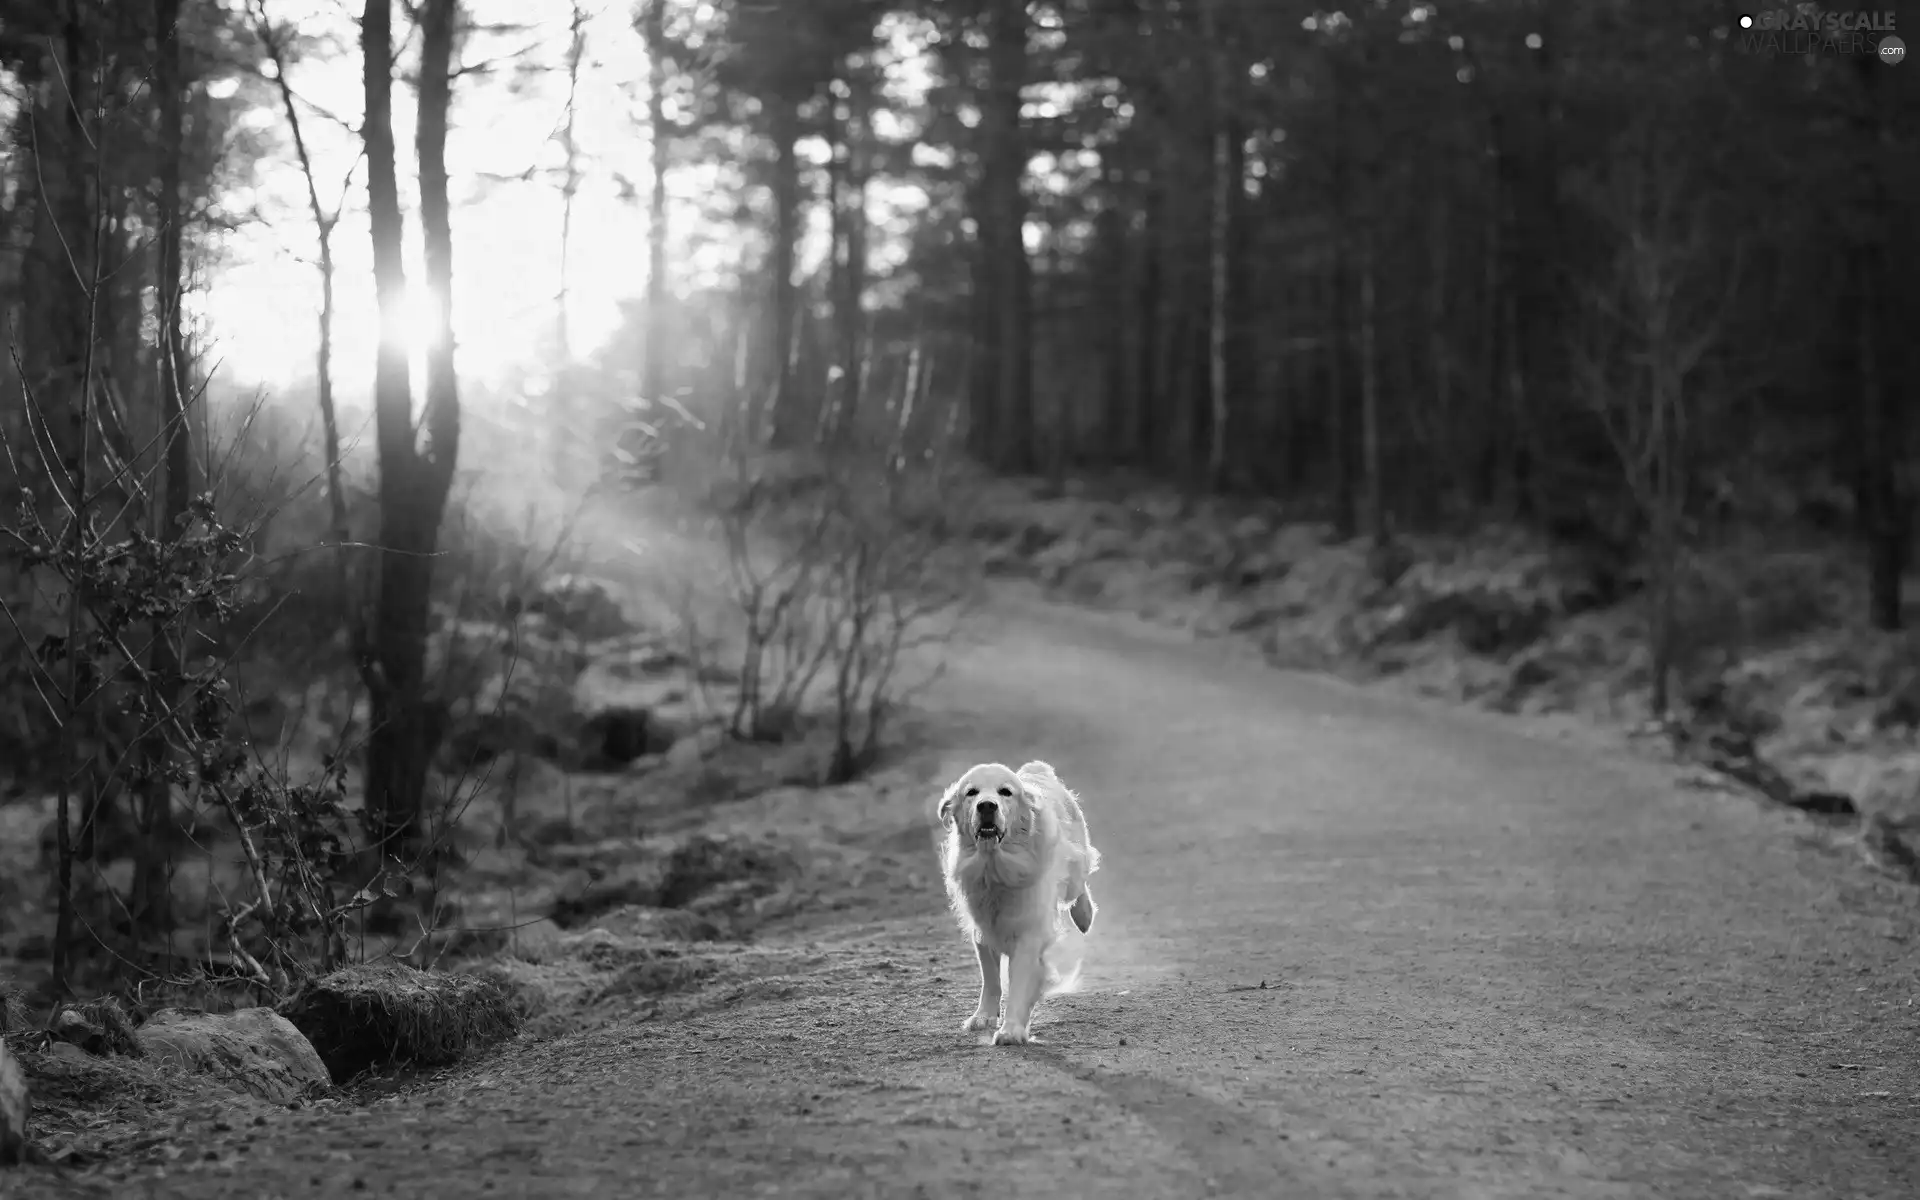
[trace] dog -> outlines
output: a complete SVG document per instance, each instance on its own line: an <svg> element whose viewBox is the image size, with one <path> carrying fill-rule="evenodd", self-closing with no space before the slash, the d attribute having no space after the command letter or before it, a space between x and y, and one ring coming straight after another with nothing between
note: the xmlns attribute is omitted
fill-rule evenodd
<svg viewBox="0 0 1920 1200"><path fill-rule="evenodd" d="M1027 1044L1032 1013L1040 998L1072 983L1049 958L1069 920L1084 934L1090 931L1097 909L1087 880L1101 862L1078 800L1046 762L1032 761L1015 771L999 763L975 765L944 792L937 811L944 830L943 863L946 886L955 916L977 955L981 980L978 1006L962 1027L973 1032L997 1025L993 1044ZM1000 1020L1003 957L1007 963L1004 1020Z"/></svg>

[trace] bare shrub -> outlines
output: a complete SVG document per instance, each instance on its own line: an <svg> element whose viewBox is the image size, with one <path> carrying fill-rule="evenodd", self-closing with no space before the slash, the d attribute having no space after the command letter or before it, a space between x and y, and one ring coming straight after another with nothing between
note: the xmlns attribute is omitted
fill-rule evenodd
<svg viewBox="0 0 1920 1200"><path fill-rule="evenodd" d="M800 452L755 451L741 438L716 437L699 446L712 470L697 499L713 522L724 550L723 618L689 598L680 611L695 686L723 713L729 734L745 740L776 741L793 736L817 704L831 721L833 749L826 782L853 779L874 762L888 719L911 692L930 683L941 667L937 648L949 639L975 599L981 573L967 544L949 534L947 477L934 463L912 463L882 448L852 442ZM714 643L729 645L738 658L727 670L716 670L707 658ZM731 700L716 704L712 684L723 678Z"/></svg>
<svg viewBox="0 0 1920 1200"><path fill-rule="evenodd" d="M1644 550L1649 569L1651 709L1661 721L1670 716L1672 677L1681 665L1680 593L1695 549L1687 506L1691 477L1698 467L1701 417L1726 401L1725 380L1717 374L1727 300L1739 278L1739 246L1729 256L1709 237L1715 216L1689 166L1688 154L1659 122L1641 121L1629 128L1610 149L1603 174L1582 181L1581 198L1609 242L1608 270L1582 294L1584 319L1570 340L1577 393L1604 430L1615 451L1630 492L1646 523Z"/></svg>

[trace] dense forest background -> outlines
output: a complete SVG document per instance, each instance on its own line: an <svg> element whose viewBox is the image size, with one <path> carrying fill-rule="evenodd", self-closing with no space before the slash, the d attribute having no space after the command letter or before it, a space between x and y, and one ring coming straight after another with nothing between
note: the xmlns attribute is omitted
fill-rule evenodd
<svg viewBox="0 0 1920 1200"><path fill-rule="evenodd" d="M1217 500L1255 505L1363 542L1386 583L1400 542L1512 527L1585 556L1591 609L1645 598L1654 713L1670 711L1669 676L1723 609L1688 605L1694 561L1709 547L1757 543L1824 554L1819 571L1861 581L1844 620L1897 631L1911 546L1916 236L1915 70L1871 51L1896 15L1779 9L1753 30L1704 0L1471 0L1321 7L1282 0L647 1L636 6L368 1L361 12L251 0L0 2L0 291L12 360L4 381L5 480L22 499L10 532L7 750L21 791L58 791L44 866L57 880L56 978L88 917L84 863L132 858L93 916L118 931L123 961L172 918L170 841L193 795L232 826L254 902L227 910L233 970L261 982L299 936L336 961L344 920L399 895L389 880L430 859L435 757L458 729L433 647L460 590L514 555L500 531L481 556L463 481L486 476L567 493L596 478L638 487L723 442L735 456L813 458L876 490L957 468L1066 483L1095 475L1181 496L1174 520ZM325 659L350 677L364 738L302 785L231 748L235 660L269 650L281 685ZM307 282L297 323L241 326L220 300L263 230ZM448 148L533 105L553 122L524 169L463 170ZM535 192L556 202L554 227L479 230L465 215L490 197ZM469 286L513 241L558 264L554 289ZM599 336L582 336L577 296L590 284L624 298ZM584 219L591 196L612 197L619 249ZM609 96L620 136L594 144L581 131ZM280 368L272 380L227 365L227 350ZM857 767L843 720L834 774Z"/></svg>

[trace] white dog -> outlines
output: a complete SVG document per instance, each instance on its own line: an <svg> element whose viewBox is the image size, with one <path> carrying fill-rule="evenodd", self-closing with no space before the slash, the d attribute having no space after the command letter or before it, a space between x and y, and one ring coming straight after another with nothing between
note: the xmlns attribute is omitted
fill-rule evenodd
<svg viewBox="0 0 1920 1200"><path fill-rule="evenodd" d="M1026 1044L1032 1012L1040 997L1067 982L1047 954L1066 933L1063 919L1069 918L1083 934L1089 931L1097 908L1087 882L1100 863L1078 800L1046 763L1034 761L1015 771L998 763L974 766L944 793L937 813L946 830L943 858L947 891L962 929L976 949L981 979L979 1005L963 1027L969 1031L991 1028L999 1017L1002 999L1001 961L1007 961L1006 1012L992 1040L996 1044Z"/></svg>

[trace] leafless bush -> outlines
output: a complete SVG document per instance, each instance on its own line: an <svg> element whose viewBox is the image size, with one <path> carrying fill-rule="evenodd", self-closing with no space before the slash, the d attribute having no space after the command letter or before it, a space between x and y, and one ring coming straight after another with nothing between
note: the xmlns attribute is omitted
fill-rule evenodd
<svg viewBox="0 0 1920 1200"><path fill-rule="evenodd" d="M1647 524L1646 553L1650 569L1652 710L1663 721L1670 710L1670 681L1682 649L1677 612L1682 581L1688 572L1692 539L1686 512L1690 472L1694 470L1701 411L1721 398L1723 381L1715 377L1728 298L1738 277L1738 256L1723 260L1711 232L1713 218L1686 166L1686 152L1658 122L1641 121L1618 138L1604 174L1585 182L1585 205L1611 244L1611 267L1583 295L1585 315L1571 346L1576 389L1612 441L1629 489Z"/></svg>
<svg viewBox="0 0 1920 1200"><path fill-rule="evenodd" d="M962 541L946 536L946 480L936 468L907 462L883 449L847 443L797 454L759 453L737 438L709 444L715 474L703 493L702 506L715 523L725 555L723 601L739 661L724 673L703 659L720 623L689 601L681 613L697 687L724 676L733 694L724 714L730 734L745 740L781 740L794 734L808 710L821 701L831 721L834 750L825 778L832 783L854 778L873 762L889 717L912 691L932 681L941 666L937 648L948 640L975 597L980 572Z"/></svg>

